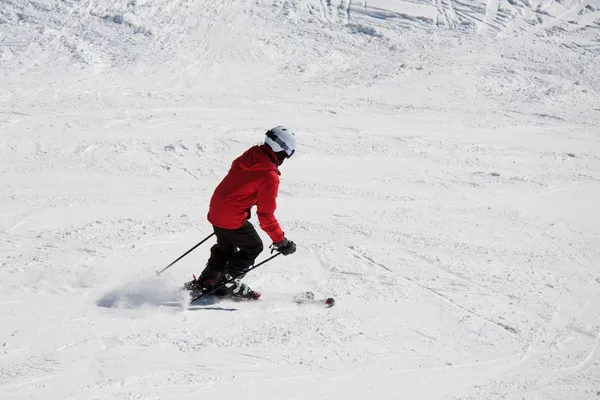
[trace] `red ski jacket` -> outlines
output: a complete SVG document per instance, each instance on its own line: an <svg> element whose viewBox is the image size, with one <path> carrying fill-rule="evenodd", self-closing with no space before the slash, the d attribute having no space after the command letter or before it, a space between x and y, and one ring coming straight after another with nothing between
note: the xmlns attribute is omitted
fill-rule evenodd
<svg viewBox="0 0 600 400"><path fill-rule="evenodd" d="M239 229L250 217L250 208L257 205L257 215L261 229L267 233L274 243L284 240L284 234L277 220L274 215L280 179L279 180L278 160L273 151L266 145L252 147L234 161L228 173L215 190L210 202L210 206L207 218L209 222L215 226L226 229Z"/></svg>

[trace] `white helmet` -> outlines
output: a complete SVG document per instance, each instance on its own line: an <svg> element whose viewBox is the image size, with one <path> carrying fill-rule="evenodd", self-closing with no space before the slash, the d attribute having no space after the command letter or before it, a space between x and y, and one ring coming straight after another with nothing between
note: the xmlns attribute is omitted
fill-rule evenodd
<svg viewBox="0 0 600 400"><path fill-rule="evenodd" d="M282 151L286 153L288 158L294 154L296 147L296 141L295 134L290 130L282 126L278 126L273 128L266 132L265 144L269 146L275 153Z"/></svg>

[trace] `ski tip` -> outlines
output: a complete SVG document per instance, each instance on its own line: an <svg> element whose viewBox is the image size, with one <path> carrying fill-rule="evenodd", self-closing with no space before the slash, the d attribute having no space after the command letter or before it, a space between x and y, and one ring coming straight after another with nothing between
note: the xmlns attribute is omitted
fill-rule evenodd
<svg viewBox="0 0 600 400"><path fill-rule="evenodd" d="M333 307L335 304L335 299L331 297L330 297L325 300L325 304L327 308Z"/></svg>

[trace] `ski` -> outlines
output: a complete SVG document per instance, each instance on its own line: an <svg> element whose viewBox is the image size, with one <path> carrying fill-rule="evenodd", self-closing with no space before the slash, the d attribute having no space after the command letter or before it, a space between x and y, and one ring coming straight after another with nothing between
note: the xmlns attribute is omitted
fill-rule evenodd
<svg viewBox="0 0 600 400"><path fill-rule="evenodd" d="M335 306L335 299L332 297L317 298L314 293L310 291L303 292L287 293L283 295L283 299L291 301L299 305L306 305L310 304L317 305L323 305L326 309ZM224 296L208 295L195 302L194 305L208 305L225 300L236 301L234 302L251 301L259 301L261 297L260 295L255 298L240 298L232 296ZM199 292L189 291L190 299L193 299ZM276 299L282 297L276 296L272 296Z"/></svg>
<svg viewBox="0 0 600 400"><path fill-rule="evenodd" d="M261 296L261 292L254 292L254 295L251 297L239 297L228 295L221 295L211 294L205 295L199 299L195 299L203 293L199 291L188 291L190 303L192 305L208 305L225 300L239 302L251 301L255 301L259 300Z"/></svg>
<svg viewBox="0 0 600 400"><path fill-rule="evenodd" d="M335 300L333 297L321 298L316 298L313 292L308 291L306 292L294 293L290 294L290 298L297 304L321 304L328 308L335 306Z"/></svg>

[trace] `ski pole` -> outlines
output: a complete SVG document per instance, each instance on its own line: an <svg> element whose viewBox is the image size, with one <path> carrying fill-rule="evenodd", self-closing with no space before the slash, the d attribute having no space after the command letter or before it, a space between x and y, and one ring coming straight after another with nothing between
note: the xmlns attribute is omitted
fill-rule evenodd
<svg viewBox="0 0 600 400"><path fill-rule="evenodd" d="M214 235L214 231L204 239L197 244L170 264L164 268L160 271L156 271L156 274L159 275L161 274L177 262L194 250L205 242L209 239Z"/></svg>
<svg viewBox="0 0 600 400"><path fill-rule="evenodd" d="M190 303L192 303L201 298L207 295L211 294L225 286L226 284L230 283L249 272L270 261L280 255L282 253L278 253L264 260L258 264L257 264L240 274L235 277L233 277L228 280L219 286L208 292L203 293L199 295L192 299Z"/></svg>

